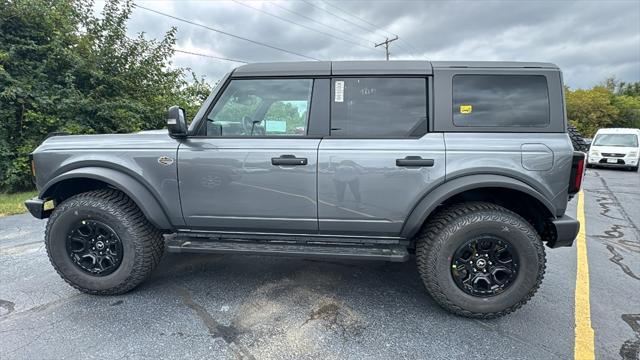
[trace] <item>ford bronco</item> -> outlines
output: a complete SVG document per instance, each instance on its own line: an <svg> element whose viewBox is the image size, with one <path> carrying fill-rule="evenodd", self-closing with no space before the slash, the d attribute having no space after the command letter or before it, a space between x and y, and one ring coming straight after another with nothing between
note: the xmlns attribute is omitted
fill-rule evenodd
<svg viewBox="0 0 640 360"><path fill-rule="evenodd" d="M554 64L502 62L348 61L248 64L225 75L188 125L184 111L175 106L168 109L167 130L130 134L50 136L30 155L39 195L25 204L35 218L48 218L44 242L52 265L64 280L81 291L93 294L121 294L134 288L149 276L164 252L260 254L405 262L414 258L427 291L444 309L467 317L488 318L508 314L523 305L536 293L545 272L545 249L572 245L580 224L565 213L569 199L579 191L584 171L584 154L574 150L567 128L561 71Z"/></svg>

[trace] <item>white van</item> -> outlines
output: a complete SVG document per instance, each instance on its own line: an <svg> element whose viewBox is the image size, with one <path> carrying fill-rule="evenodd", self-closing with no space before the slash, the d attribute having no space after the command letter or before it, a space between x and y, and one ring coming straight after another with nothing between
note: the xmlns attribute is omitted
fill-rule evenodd
<svg viewBox="0 0 640 360"><path fill-rule="evenodd" d="M596 134L590 147L587 166L590 167L601 166L622 167L638 171L640 160L640 129L618 128L612 128L608 129L599 129Z"/></svg>

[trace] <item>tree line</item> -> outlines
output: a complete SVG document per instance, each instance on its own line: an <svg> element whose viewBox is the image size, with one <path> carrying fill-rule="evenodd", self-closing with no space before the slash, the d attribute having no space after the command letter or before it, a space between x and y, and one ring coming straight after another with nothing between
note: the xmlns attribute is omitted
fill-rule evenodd
<svg viewBox="0 0 640 360"><path fill-rule="evenodd" d="M170 28L159 41L146 39L142 33L132 39L126 35L127 22L134 6L130 1L108 0L100 17L93 16L93 4L91 0L0 0L0 108L0 191L11 192L33 188L27 155L51 132L64 132L72 134L125 133L164 127L165 113L168 106L177 104L185 108L188 114L194 114L211 90L211 85L188 69L170 67L176 41L176 28ZM568 119L586 136L592 136L600 127L640 127L640 83L626 83L608 79L591 89L565 89ZM286 113L295 113L290 109L282 109Z"/></svg>
<svg viewBox="0 0 640 360"><path fill-rule="evenodd" d="M133 38L126 36L127 21L134 5L128 1L115 0L107 1L100 18L93 15L93 2L88 0L0 0L0 115L0 191L18 191L32 188L30 165L27 156L50 132L64 132L72 134L125 133L164 127L166 109L175 103L185 108L192 115L210 92L210 85L187 69L170 67L176 36L176 28L169 29L160 40L148 40L141 34Z"/></svg>
<svg viewBox="0 0 640 360"><path fill-rule="evenodd" d="M609 78L590 89L571 89L565 86L565 99L568 120L586 137L593 137L596 131L600 128L622 127L627 128L640 128L640 82L628 83L619 81L614 78Z"/></svg>

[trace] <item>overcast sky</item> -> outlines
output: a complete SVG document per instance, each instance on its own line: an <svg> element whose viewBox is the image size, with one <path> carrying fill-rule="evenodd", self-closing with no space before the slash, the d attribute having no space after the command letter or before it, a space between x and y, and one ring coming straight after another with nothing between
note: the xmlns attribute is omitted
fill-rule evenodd
<svg viewBox="0 0 640 360"><path fill-rule="evenodd" d="M640 0L608 1L337 1L333 0L277 1L240 1L135 1L140 5L306 56L323 60L368 59L384 59L383 47L373 48L373 44L398 34L401 39L390 44L391 59L464 60L504 60L554 62L563 69L565 82L572 88L587 88L613 75L624 82L640 81ZM130 37L142 31L149 37L159 38L172 26L177 26L177 49L253 62L307 60L302 57L261 46L137 8L135 8L128 26ZM177 53L172 66L188 67L213 83L230 69L242 64ZM266 12L305 26L299 26L266 14ZM96 2L96 12L100 11L104 3Z"/></svg>

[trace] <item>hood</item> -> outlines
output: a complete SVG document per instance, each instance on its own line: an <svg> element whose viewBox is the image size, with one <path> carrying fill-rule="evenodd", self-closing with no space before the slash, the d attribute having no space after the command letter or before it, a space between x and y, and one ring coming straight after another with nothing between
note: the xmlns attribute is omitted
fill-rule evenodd
<svg viewBox="0 0 640 360"><path fill-rule="evenodd" d="M53 136L45 140L34 152L58 150L70 150L83 149L95 151L106 148L111 149L168 149L177 147L178 142L169 136L167 130L153 130L130 134L112 134L90 135L75 135Z"/></svg>
<svg viewBox="0 0 640 360"><path fill-rule="evenodd" d="M632 151L638 151L638 147L634 147L612 146L601 146L591 145L590 150L596 150L600 152L601 153L614 153L625 154L625 155Z"/></svg>

